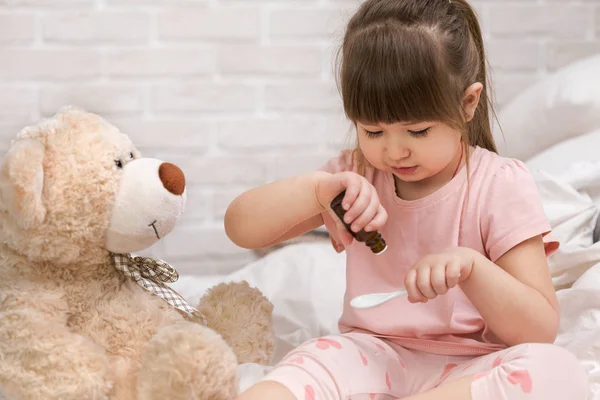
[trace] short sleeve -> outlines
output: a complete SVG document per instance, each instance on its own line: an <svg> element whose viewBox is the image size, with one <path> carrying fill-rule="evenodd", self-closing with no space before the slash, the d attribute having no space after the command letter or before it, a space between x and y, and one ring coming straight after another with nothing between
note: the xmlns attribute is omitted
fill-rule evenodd
<svg viewBox="0 0 600 400"><path fill-rule="evenodd" d="M543 235L546 257L552 254L559 248L559 242L550 235L551 227L545 214L540 194L533 178L527 168L521 161L509 159L494 175L485 193L481 194L480 210L482 235L486 251L490 259L494 262L511 249L522 242L538 235Z"/></svg>
<svg viewBox="0 0 600 400"><path fill-rule="evenodd" d="M344 150L336 157L332 158L325 163L319 170L331 173L332 174L348 171L357 171L356 162L353 150ZM335 250L339 253L343 251L344 247L338 236L337 231L336 224L328 212L321 213L326 229L328 230L331 242Z"/></svg>

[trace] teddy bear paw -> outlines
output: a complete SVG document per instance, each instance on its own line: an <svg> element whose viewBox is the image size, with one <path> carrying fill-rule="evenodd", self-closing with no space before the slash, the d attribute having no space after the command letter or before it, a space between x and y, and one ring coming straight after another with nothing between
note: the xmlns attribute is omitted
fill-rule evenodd
<svg viewBox="0 0 600 400"><path fill-rule="evenodd" d="M220 335L210 329L195 323L183 322L162 329L151 339L142 357L142 364L138 384L139 400L163 399L182 400L230 400L235 397L237 389L237 363L236 356Z"/></svg>
<svg viewBox="0 0 600 400"><path fill-rule="evenodd" d="M254 363L269 365L274 351L275 338L272 324L273 305L262 293L259 289L250 286L247 281L221 283L209 289L205 295L199 300L198 310L206 317L208 322L207 326L220 334L233 349L239 363Z"/></svg>

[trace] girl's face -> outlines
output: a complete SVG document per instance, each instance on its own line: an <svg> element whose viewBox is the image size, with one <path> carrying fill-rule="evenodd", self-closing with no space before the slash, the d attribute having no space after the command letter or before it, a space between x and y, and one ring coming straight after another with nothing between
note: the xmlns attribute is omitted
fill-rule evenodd
<svg viewBox="0 0 600 400"><path fill-rule="evenodd" d="M357 122L358 144L367 161L374 167L380 170L393 173L402 182L418 182L435 176L444 171L451 170L450 175L456 167L462 150L460 132L443 123L437 122L378 124Z"/></svg>

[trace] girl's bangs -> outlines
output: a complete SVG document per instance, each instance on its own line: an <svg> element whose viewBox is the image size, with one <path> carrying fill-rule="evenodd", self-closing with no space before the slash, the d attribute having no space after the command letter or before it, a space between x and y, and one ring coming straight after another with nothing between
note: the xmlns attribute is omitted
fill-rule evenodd
<svg viewBox="0 0 600 400"><path fill-rule="evenodd" d="M345 113L350 120L366 123L412 123L426 121L441 121L456 124L458 111L456 105L461 102L457 97L458 90L447 90L456 86L451 83L451 74L443 68L443 53L432 32L426 30L407 27L399 27L395 24L383 23L358 32L345 43L342 56L341 87Z"/></svg>

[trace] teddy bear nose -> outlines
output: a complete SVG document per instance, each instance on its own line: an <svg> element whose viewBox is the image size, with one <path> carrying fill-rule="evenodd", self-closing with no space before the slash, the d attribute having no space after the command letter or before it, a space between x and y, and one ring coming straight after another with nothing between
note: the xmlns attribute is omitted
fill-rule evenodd
<svg viewBox="0 0 600 400"><path fill-rule="evenodd" d="M162 182L164 187L171 193L176 195L180 195L184 192L185 188L185 177L181 169L174 164L165 162L160 165L158 173L159 173L159 177Z"/></svg>

